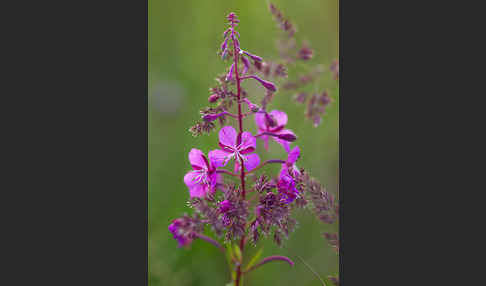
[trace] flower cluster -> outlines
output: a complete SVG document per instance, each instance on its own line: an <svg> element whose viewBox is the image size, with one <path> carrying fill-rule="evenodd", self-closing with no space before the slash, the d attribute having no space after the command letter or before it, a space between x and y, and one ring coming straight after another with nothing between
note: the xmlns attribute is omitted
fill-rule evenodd
<svg viewBox="0 0 486 286"><path fill-rule="evenodd" d="M195 237L196 233L203 231L203 225L200 220L196 217L191 217L185 214L183 217L173 220L169 226L169 230L173 235L174 239L178 240L179 247L186 246L192 242Z"/></svg>
<svg viewBox="0 0 486 286"><path fill-rule="evenodd" d="M220 55L223 60L231 61L227 71L216 78L217 85L211 88L208 101L212 106L201 109L201 121L189 129L196 136L216 129L215 121L219 121L221 127L218 134L218 142L206 153L193 147L187 155L191 169L185 174L183 181L187 187L190 206L196 211L192 217L186 215L173 221L168 228L180 246L187 246L197 237L225 250L217 239L224 237L223 243L233 249L233 244L238 255L230 257L230 263L234 264L233 273L234 285L238 286L243 274L270 261L283 261L293 265L289 258L281 256L269 256L254 266L248 265L244 271L241 264L245 245L250 241L255 244L263 237L271 236L276 244L281 245L283 240L293 231L297 223L291 216L293 208L306 207L309 197L322 220L326 214L320 213L329 210L334 202L331 196L324 205L315 201L322 200L311 178L296 166L302 150L297 146L291 146L298 137L287 126L289 120L287 114L280 110L266 110L277 90L275 83L261 77L257 73L267 73L266 69L275 66L274 75L281 77L288 76L284 64L267 64L261 57L242 49L239 40L240 36L236 28L240 22L233 12L227 16L229 27L223 32L223 41L219 50ZM248 92L241 86L247 80L253 80L264 89L265 95L262 100L261 107L248 99ZM265 150L270 148L270 138L282 146L281 152L284 158L271 158L263 161L260 156L265 157L270 153L258 153L256 140L262 140ZM272 175L267 172L257 176L253 176L268 164L276 164L280 166L280 172ZM244 130L243 118L252 117L257 130L256 135ZM283 28L291 38L295 31L292 25L280 15ZM214 239L203 235L204 225L209 225L218 238ZM298 53L301 59L306 60L312 57L312 50L304 48ZM330 101L321 97L318 104ZM253 184L250 188L249 180L253 177Z"/></svg>

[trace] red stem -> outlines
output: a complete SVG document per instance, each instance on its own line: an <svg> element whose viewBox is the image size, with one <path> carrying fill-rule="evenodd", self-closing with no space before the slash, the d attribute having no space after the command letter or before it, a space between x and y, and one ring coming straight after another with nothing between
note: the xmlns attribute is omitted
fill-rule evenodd
<svg viewBox="0 0 486 286"><path fill-rule="evenodd" d="M232 23L232 30L233 34L232 37L234 52L234 67L237 90L238 114L239 131L238 138L242 139L241 138L243 131L243 119L241 106L241 102L240 98L241 94L240 80L238 68L239 53L239 49L235 43L235 38L234 23ZM246 194L245 185L245 170L244 165L243 158L240 157L240 163L241 169L240 176L242 188L242 197L244 201ZM237 265L237 274L235 284L235 286L239 286L240 281L242 273L241 269L241 265ZM245 236L244 234L240 242L240 249L243 254Z"/></svg>

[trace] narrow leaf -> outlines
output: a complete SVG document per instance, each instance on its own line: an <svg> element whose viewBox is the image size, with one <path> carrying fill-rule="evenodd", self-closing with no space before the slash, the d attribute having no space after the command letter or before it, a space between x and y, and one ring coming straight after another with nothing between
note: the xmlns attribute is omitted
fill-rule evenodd
<svg viewBox="0 0 486 286"><path fill-rule="evenodd" d="M245 273L249 269L257 262L261 255L263 251L263 247L261 247L253 257L248 264L245 270L244 269Z"/></svg>
<svg viewBox="0 0 486 286"><path fill-rule="evenodd" d="M236 257L236 258L241 264L242 260L242 254L240 249L238 245L235 245L234 248L234 253Z"/></svg>

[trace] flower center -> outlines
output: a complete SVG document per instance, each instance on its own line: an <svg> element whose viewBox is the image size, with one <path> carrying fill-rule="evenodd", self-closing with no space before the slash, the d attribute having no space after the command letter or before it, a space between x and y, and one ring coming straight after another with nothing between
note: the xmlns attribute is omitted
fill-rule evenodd
<svg viewBox="0 0 486 286"><path fill-rule="evenodd" d="M198 183L207 185L208 183L209 185L208 171L205 167L204 169L196 170L195 172L199 173L195 176L194 180Z"/></svg>

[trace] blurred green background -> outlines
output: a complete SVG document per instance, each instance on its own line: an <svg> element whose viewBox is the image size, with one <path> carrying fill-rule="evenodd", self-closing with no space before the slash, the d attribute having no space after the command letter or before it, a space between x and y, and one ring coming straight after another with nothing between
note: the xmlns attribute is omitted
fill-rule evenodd
<svg viewBox="0 0 486 286"><path fill-rule="evenodd" d="M236 13L241 21L239 27L241 47L265 58L274 58L278 55L274 44L279 31L268 10L268 2L261 0L232 1L226 0L187 0L175 1L149 0L149 56L148 60L149 78L149 202L149 285L225 285L230 279L225 259L215 247L199 240L192 243L190 249L179 248L167 228L171 220L191 211L186 205L189 193L183 182L183 176L190 168L187 155L191 148L198 148L205 152L217 148L217 132L195 138L187 130L198 120L200 108L208 105L208 87L215 85L214 77L225 70L227 64L221 61L216 53L222 40L222 33L226 27L225 16L232 11ZM271 240L261 241L257 247L249 246L246 251L251 255L260 247L264 247L263 256L280 254L289 256L297 264L292 268L280 262L268 264L245 277L245 285L320 285L318 281L296 256L301 256L309 264L328 282L325 276L338 273L338 257L322 236L323 231L337 231L337 225L324 225L308 211L303 210L295 213L294 217L299 221L298 227L280 249ZM338 83L332 80L330 73L323 73L318 91L327 88L334 101L328 108L321 125L315 129L304 116L304 106L294 104L290 94L277 93L270 109L281 109L288 113L289 120L288 127L297 134L298 140L292 146L298 144L302 151L298 166L306 169L335 195L338 188L339 149L338 144ZM313 63L321 63L328 67L332 60L338 58L338 0L281 0L273 2L297 27L296 39L309 41L314 50ZM262 159L287 158L282 148L276 144L268 154L259 142L257 151ZM251 118L244 123L252 132L256 129ZM249 92L256 91L252 98L260 98L261 90L248 88Z"/></svg>

